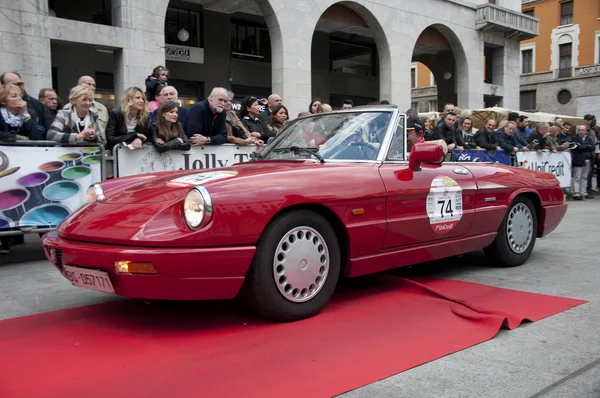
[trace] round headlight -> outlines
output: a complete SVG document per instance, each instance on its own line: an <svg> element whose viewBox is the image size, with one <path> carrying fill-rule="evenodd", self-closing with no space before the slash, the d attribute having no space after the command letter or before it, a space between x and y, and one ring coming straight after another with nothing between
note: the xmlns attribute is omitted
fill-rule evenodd
<svg viewBox="0 0 600 398"><path fill-rule="evenodd" d="M193 229L198 229L208 224L212 215L212 205L210 197L207 190L204 187L198 186L189 190L185 198L183 207L185 220L188 226Z"/></svg>
<svg viewBox="0 0 600 398"><path fill-rule="evenodd" d="M91 203L105 199L104 198L104 196L103 191L100 185L96 184L94 184L89 187L86 193L86 201L87 203Z"/></svg>

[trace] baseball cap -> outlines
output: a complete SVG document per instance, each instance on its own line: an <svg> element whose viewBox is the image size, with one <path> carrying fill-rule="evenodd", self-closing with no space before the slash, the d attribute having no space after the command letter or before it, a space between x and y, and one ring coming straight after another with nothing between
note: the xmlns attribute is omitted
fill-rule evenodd
<svg viewBox="0 0 600 398"><path fill-rule="evenodd" d="M595 119L595 116L591 114L587 114L584 116L584 120L591 120Z"/></svg>

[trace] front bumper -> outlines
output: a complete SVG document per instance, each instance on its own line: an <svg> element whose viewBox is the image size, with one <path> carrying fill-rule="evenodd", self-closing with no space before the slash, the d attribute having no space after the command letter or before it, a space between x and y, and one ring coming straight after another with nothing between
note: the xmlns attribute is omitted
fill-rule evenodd
<svg viewBox="0 0 600 398"><path fill-rule="evenodd" d="M50 261L49 248L55 248L58 254L54 265L63 273L63 265L67 265L103 271L107 273L117 295L128 297L171 300L195 300L228 299L235 297L241 287L256 250L255 246L203 248L164 248L121 246L84 242L63 239L55 231L45 234L42 240L46 255ZM126 274L117 274L113 262L122 261L151 262L159 273L154 275Z"/></svg>

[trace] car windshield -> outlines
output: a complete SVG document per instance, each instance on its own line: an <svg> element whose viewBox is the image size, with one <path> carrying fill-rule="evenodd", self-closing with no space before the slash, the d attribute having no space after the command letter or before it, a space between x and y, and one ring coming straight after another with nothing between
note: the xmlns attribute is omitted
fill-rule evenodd
<svg viewBox="0 0 600 398"><path fill-rule="evenodd" d="M269 146L264 151L262 158L271 160L286 159L311 158L320 161L331 159L342 160L376 160L379 150L384 138L393 113L388 111L363 111L365 112L323 113L297 120L281 132Z"/></svg>

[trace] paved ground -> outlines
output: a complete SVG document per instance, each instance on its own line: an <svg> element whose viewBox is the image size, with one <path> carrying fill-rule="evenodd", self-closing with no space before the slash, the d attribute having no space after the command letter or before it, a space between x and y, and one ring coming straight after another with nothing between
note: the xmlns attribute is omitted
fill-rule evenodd
<svg viewBox="0 0 600 398"><path fill-rule="evenodd" d="M571 202L566 219L550 237L538 241L531 259L522 267L511 269L497 269L489 267L481 253L474 253L460 259L401 270L400 274L427 274L476 282L506 288L585 299L588 303L539 322L524 325L513 331L503 331L490 341L402 373L343 395L344 398L373 397L431 397L592 398L600 397L600 256L600 233L595 232L600 221L600 198L583 202ZM44 259L37 236L28 236L25 245L18 246L10 257L0 256L0 319L13 317L102 302L113 298L106 295L74 288ZM15 259L28 261L16 264Z"/></svg>

